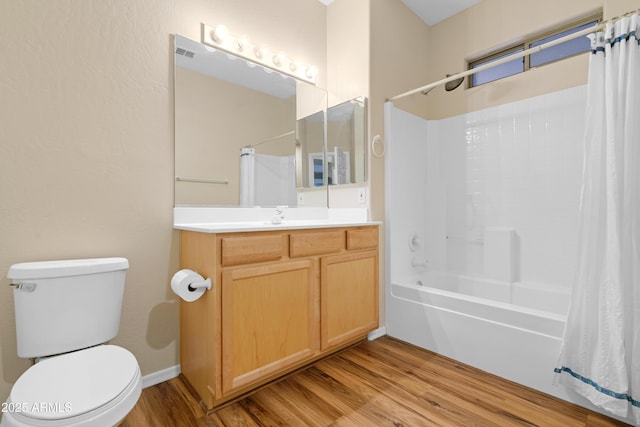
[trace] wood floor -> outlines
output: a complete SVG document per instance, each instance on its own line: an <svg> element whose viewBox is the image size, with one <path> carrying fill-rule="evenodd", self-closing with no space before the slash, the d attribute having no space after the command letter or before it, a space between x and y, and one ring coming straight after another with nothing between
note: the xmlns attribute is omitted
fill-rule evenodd
<svg viewBox="0 0 640 427"><path fill-rule="evenodd" d="M424 426L610 426L626 425L601 415L499 378L446 358L388 337L384 337L375 341L359 344L263 388L251 395L224 407L206 416L179 377L144 390L138 404L123 422L124 427L157 426Z"/></svg>

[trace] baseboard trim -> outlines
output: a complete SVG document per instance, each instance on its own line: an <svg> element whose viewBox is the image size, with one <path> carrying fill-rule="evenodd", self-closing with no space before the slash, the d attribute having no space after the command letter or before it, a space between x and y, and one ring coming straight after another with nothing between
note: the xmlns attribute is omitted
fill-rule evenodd
<svg viewBox="0 0 640 427"><path fill-rule="evenodd" d="M169 380L178 376L181 372L180 365L176 365L171 367L143 376L142 381L142 387L145 388L150 387L165 381ZM367 334L368 341L372 341L386 335L386 327L383 326Z"/></svg>
<svg viewBox="0 0 640 427"><path fill-rule="evenodd" d="M180 365L176 365L171 367L143 376L142 381L142 387L147 388L176 377L181 373ZM386 335L386 327L381 327L367 334L368 341L372 341L385 335Z"/></svg>
<svg viewBox="0 0 640 427"><path fill-rule="evenodd" d="M372 341L381 337L387 334L385 325L381 327L366 334L369 341Z"/></svg>
<svg viewBox="0 0 640 427"><path fill-rule="evenodd" d="M173 378L177 377L181 372L180 365L176 365L171 367L143 376L142 381L142 387L145 388L150 387Z"/></svg>

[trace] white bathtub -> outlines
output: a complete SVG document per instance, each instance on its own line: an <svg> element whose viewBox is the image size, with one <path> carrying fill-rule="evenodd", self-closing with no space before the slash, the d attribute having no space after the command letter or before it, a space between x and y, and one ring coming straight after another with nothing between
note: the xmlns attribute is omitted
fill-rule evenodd
<svg viewBox="0 0 640 427"><path fill-rule="evenodd" d="M570 398L562 387L553 386L553 371L559 354L569 301L569 292L525 284L512 284L447 274L427 273L419 276L393 281L387 287L386 310L386 326L388 335L392 336L543 392L583 405L584 402Z"/></svg>

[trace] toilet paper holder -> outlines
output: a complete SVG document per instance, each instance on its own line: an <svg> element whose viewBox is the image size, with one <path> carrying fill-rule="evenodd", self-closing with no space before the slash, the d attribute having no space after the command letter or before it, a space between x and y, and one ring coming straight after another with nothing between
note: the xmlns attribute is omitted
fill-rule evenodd
<svg viewBox="0 0 640 427"><path fill-rule="evenodd" d="M174 293L187 302L192 302L202 297L204 293L212 288L212 282L211 278L204 279L204 277L190 269L182 269L174 274L171 280L171 288Z"/></svg>
<svg viewBox="0 0 640 427"><path fill-rule="evenodd" d="M207 279L203 281L199 281L191 283L189 283L188 288L189 291L193 292L199 289L206 288L207 290L211 290L212 283L210 278L207 278Z"/></svg>

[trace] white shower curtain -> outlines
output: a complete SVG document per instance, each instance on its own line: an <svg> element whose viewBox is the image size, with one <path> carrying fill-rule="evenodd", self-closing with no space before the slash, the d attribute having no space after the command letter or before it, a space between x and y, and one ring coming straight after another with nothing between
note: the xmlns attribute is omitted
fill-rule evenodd
<svg viewBox="0 0 640 427"><path fill-rule="evenodd" d="M296 206L295 156L279 156L256 154L254 148L242 148L240 162L241 177L240 182L240 204L245 207L260 206L276 206L280 205L291 206Z"/></svg>
<svg viewBox="0 0 640 427"><path fill-rule="evenodd" d="M281 156L265 155L255 154L255 191L254 204L260 206L275 206L279 205L292 206L296 206L295 160L295 156Z"/></svg>
<svg viewBox="0 0 640 427"><path fill-rule="evenodd" d="M596 405L615 415L629 418L640 424L640 84L640 47L636 34L640 21L638 14L607 24L604 32L591 35L593 52L590 56L586 120L584 169L581 196L578 256L572 299L565 332L564 341L556 373L556 380L583 395Z"/></svg>
<svg viewBox="0 0 640 427"><path fill-rule="evenodd" d="M255 191L255 184L254 186L255 178L255 149L246 147L241 149L240 160L240 205L244 207L250 207L254 205Z"/></svg>

